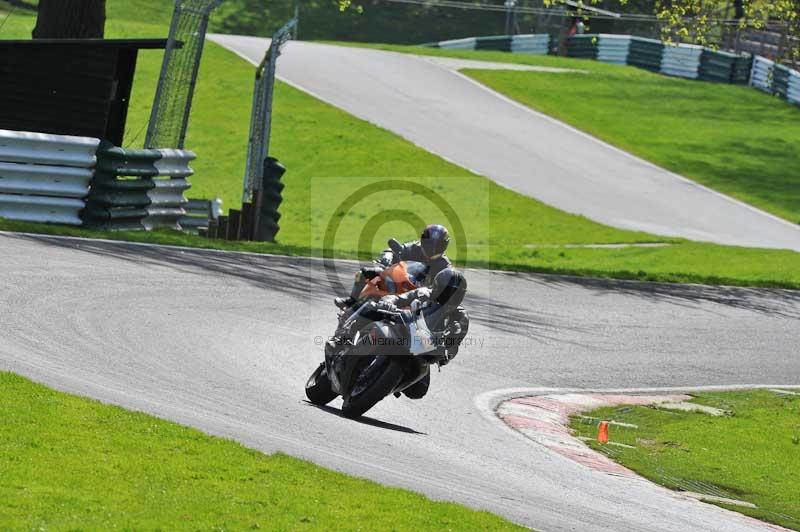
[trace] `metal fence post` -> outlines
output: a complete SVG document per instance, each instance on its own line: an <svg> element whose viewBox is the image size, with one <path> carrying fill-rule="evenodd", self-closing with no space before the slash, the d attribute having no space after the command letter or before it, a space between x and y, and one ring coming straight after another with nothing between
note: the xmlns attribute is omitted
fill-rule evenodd
<svg viewBox="0 0 800 532"><path fill-rule="evenodd" d="M253 205L251 212L251 233L255 239L260 236L273 240L277 227L274 232L260 230L263 201L262 187L265 175L265 166L268 160L276 63L283 45L292 38L292 32L296 29L298 21L297 15L273 34L271 43L262 61L256 70L246 166L243 184L242 202L245 204L252 201Z"/></svg>

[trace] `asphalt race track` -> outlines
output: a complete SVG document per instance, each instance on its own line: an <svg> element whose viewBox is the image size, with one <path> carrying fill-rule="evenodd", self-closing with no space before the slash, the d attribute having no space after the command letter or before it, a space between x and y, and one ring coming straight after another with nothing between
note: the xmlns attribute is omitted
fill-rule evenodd
<svg viewBox="0 0 800 532"><path fill-rule="evenodd" d="M492 390L522 387L616 388L737 384L795 384L800 382L800 293L594 280L468 270L471 291L466 303L472 317L470 343L453 363L433 375L431 393L420 401L390 398L381 403L361 422L344 419L333 408L318 408L306 402L302 385L323 354L314 337L331 333L336 315L319 261L5 233L0 235L0 367L61 389L162 416L269 452L280 450L338 470L492 511L541 530L620 530L729 531L763 528L739 515L679 497L652 485L591 471L509 432L480 405L492 407ZM340 263L339 271L351 272L354 264Z"/></svg>
<svg viewBox="0 0 800 532"><path fill-rule="evenodd" d="M512 189L569 212L581 214L609 226L726 244L800 250L800 227L743 204L645 162L512 101L467 78L443 62L407 54L303 42L289 42L278 62L278 75L287 82L354 115L392 131L422 147ZM261 63L269 39L212 34L209 38L256 64ZM555 72L535 75L563 75Z"/></svg>

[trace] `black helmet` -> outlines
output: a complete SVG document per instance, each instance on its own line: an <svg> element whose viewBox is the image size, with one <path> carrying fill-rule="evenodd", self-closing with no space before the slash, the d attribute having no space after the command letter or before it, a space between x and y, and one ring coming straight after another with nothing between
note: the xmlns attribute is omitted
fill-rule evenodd
<svg viewBox="0 0 800 532"><path fill-rule="evenodd" d="M455 307L461 304L465 296L467 289L467 282L462 273L452 268L446 268L441 271L435 276L431 291L433 299L443 306Z"/></svg>
<svg viewBox="0 0 800 532"><path fill-rule="evenodd" d="M449 241L449 234L447 230L443 225L433 224L427 226L422 232L420 240L423 252L428 259L435 259L442 255L448 247Z"/></svg>

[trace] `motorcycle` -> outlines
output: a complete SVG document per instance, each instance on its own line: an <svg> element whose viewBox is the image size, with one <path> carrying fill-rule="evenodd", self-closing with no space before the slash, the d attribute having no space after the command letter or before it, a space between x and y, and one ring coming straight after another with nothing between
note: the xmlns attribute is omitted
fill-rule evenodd
<svg viewBox="0 0 800 532"><path fill-rule="evenodd" d="M358 300L367 299L355 308L340 313L338 326L333 338L325 343L325 361L317 367L306 383L306 394L311 403L324 405L341 395L343 399L341 410L345 417L354 418L359 417L384 398L392 394L399 397L401 392L425 377L428 373L430 365L438 363L447 355L440 339L453 332L448 329L432 334L429 323L448 325L447 318L435 314L427 319L417 304L412 307L412 312L393 311L381 309L375 300L387 294L401 294L423 286L427 265L410 261L393 264L366 284Z"/></svg>

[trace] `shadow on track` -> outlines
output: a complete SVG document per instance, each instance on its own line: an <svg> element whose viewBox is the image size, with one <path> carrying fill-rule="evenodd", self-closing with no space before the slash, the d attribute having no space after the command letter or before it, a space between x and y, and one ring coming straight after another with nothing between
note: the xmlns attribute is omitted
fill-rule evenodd
<svg viewBox="0 0 800 532"><path fill-rule="evenodd" d="M239 253L224 253L199 249L193 250L156 246L145 246L122 242L105 242L68 238L55 238L44 235L20 235L7 236L140 264L169 268L182 272L212 273L244 280L260 288L282 292L305 302L313 300L326 301L335 295L322 274L323 267L321 261L305 257L263 256ZM615 294L717 313L710 304L736 309L777 317L800 319L800 291L683 284L657 283L512 272L491 272L491 282L503 282L504 277L513 276L515 282L529 282L544 289L557 290L580 287L595 295ZM535 312L535 302L528 308L515 307L495 298L469 294L468 299L476 303L469 310L479 322L493 329L533 337L549 338L556 327ZM355 269L355 265L347 264L342 269ZM562 323L556 328L564 329Z"/></svg>
<svg viewBox="0 0 800 532"><path fill-rule="evenodd" d="M658 283L598 278L549 275L506 272L497 272L498 276L514 275L516 281L525 280L540 286L552 289L583 288L598 296L613 293L651 301L655 303L666 303L683 307L697 309L707 303L740 310L744 310L775 317L800 319L800 291L783 289L756 288L670 283ZM706 306L705 311L714 312Z"/></svg>
<svg viewBox="0 0 800 532"><path fill-rule="evenodd" d="M387 422L364 416L354 419L345 418L339 409L325 405L317 405L308 401L304 401L307 405L337 416L351 421L384 429L400 432L418 435L427 435L427 433L417 431L411 428Z"/></svg>

